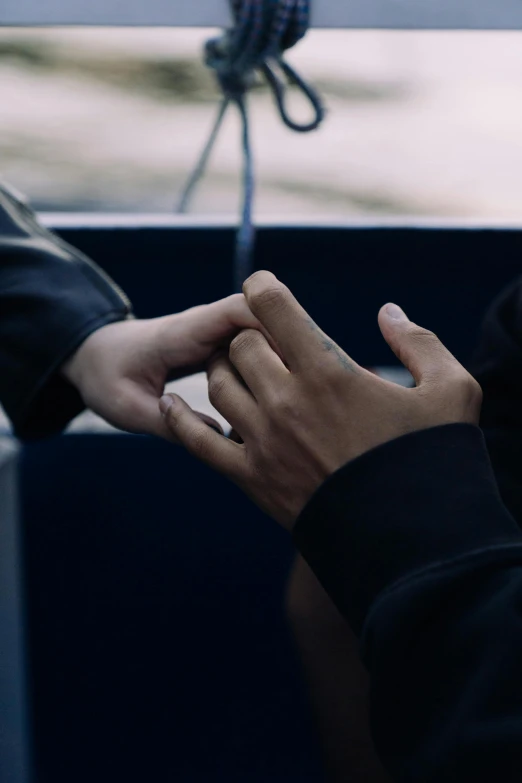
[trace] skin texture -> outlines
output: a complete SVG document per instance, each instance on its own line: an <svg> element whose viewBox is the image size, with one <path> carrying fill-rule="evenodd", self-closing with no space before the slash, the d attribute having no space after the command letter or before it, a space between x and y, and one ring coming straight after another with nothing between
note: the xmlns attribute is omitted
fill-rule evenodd
<svg viewBox="0 0 522 783"><path fill-rule="evenodd" d="M416 388L408 389L383 380L359 366L322 331L281 282L269 272L258 272L243 285L246 302L265 332L246 328L231 343L229 351L213 358L208 365L209 395L213 406L229 421L242 442L233 442L207 427L177 395L163 397L160 406L171 432L191 453L234 481L265 511L290 531L299 515L316 489L341 466L370 450L407 433L449 423L478 423L481 404L481 388L440 342L434 334L410 322L401 309L389 303L379 312L379 325L385 340L414 377Z"/></svg>
<svg viewBox="0 0 522 783"><path fill-rule="evenodd" d="M261 328L249 309L243 295L238 294L212 304L200 306L181 313L150 320L129 320L108 325L89 336L62 369L62 373L79 391L87 407L118 428L132 432L152 434L172 440L176 440L159 411L158 404L168 380L202 370L209 359L220 347L228 346L232 338L243 328ZM219 425L208 417L198 413L199 419L211 424L221 433Z"/></svg>

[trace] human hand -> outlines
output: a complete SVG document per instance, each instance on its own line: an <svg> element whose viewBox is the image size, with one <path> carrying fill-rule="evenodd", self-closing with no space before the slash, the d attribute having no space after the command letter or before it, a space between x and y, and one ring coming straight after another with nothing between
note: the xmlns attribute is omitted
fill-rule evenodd
<svg viewBox="0 0 522 783"><path fill-rule="evenodd" d="M133 432L153 434L173 440L173 436L158 409L158 403L168 379L188 375L203 369L207 360L221 346L226 346L232 337L244 328L258 328L259 324L248 308L243 295L235 295L214 303L201 306L173 315L149 320L129 320L107 325L91 334L62 368L63 375L77 388L88 407L116 427ZM200 418L220 429L218 423L199 413Z"/></svg>
<svg viewBox="0 0 522 783"><path fill-rule="evenodd" d="M361 368L317 327L286 287L268 272L259 272L246 281L244 288L247 304L277 346L283 362L259 331L244 330L231 342L229 359L225 354L213 360L208 370L210 399L215 408L229 421L244 443L234 443L206 427L179 396L164 397L161 406L172 433L192 453L233 480L261 507L289 530L315 490L337 469L365 452L405 434L443 424L461 422L478 423L481 403L481 388L432 333L410 322L396 305L384 305L379 314L379 324L385 340L414 377L417 387L409 389L388 382Z"/></svg>

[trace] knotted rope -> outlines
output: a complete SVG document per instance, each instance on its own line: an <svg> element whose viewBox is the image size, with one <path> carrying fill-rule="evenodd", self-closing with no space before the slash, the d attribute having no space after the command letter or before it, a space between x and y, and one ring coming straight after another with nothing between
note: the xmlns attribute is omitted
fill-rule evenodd
<svg viewBox="0 0 522 783"><path fill-rule="evenodd" d="M255 190L255 177L246 94L255 85L258 73L263 76L271 89L281 118L287 127L295 131L305 133L316 129L322 122L325 112L320 98L313 88L283 59L284 53L304 37L309 28L311 0L229 0L235 25L220 36L207 42L205 48L205 63L214 71L223 94L223 99L212 132L200 158L183 191L178 208L179 213L186 212L195 189L204 174L228 108L235 103L239 111L242 123L242 143L244 158L243 189L244 195L241 225L237 234L234 278L235 290L241 290L242 283L253 271L255 232L253 224L253 205ZM286 106L286 92L288 84L296 86L309 101L314 111L313 121L305 124L296 123L289 115ZM279 74L286 78L286 84Z"/></svg>

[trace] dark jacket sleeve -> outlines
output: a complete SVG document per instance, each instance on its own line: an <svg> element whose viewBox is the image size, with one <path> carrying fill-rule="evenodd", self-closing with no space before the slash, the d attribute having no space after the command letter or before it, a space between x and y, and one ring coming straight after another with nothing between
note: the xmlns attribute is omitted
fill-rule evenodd
<svg viewBox="0 0 522 783"><path fill-rule="evenodd" d="M522 536L515 521L502 503L481 430L470 425L449 425L402 437L358 458L331 477L315 495L295 525L296 544L336 604L360 637L363 655L372 679L372 723L378 753L397 781L449 783L476 780L519 781L522 773Z"/></svg>
<svg viewBox="0 0 522 783"><path fill-rule="evenodd" d="M23 438L39 437L59 431L84 407L78 392L59 373L62 364L93 331L107 324L128 317L130 308L126 298L103 272L84 256L42 227L26 204L5 188L0 187L0 401L13 424L16 433Z"/></svg>
<svg viewBox="0 0 522 783"><path fill-rule="evenodd" d="M469 369L479 382L483 390L484 398L482 409L481 424L503 500L519 524L522 525L522 278L518 278L496 300L489 309L483 324L477 349L469 365Z"/></svg>

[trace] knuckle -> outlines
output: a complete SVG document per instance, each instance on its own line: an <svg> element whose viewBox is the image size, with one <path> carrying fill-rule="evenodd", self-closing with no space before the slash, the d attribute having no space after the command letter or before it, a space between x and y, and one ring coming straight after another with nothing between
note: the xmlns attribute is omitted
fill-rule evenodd
<svg viewBox="0 0 522 783"><path fill-rule="evenodd" d="M469 404L482 402L482 390L480 385L470 374L463 370L454 381L455 386L463 400Z"/></svg>
<svg viewBox="0 0 522 783"><path fill-rule="evenodd" d="M470 390L470 394L474 402L482 406L483 398L483 391L481 386L479 382L474 378L470 376L472 381Z"/></svg>
<svg viewBox="0 0 522 783"><path fill-rule="evenodd" d="M222 402L227 393L227 387L228 385L226 376L217 372L209 379L208 386L208 393L209 399L214 408L218 408Z"/></svg>
<svg viewBox="0 0 522 783"><path fill-rule="evenodd" d="M240 293L236 293L229 296L222 300L223 304L226 305L227 314L242 312L247 308L248 310L244 294Z"/></svg>
<svg viewBox="0 0 522 783"><path fill-rule="evenodd" d="M283 389L273 390L270 396L270 407L276 417L279 419L287 420L294 417L296 410L294 401L287 391Z"/></svg>
<svg viewBox="0 0 522 783"><path fill-rule="evenodd" d="M244 330L234 338L230 346L229 353L231 361L237 360L242 355L251 351L257 343L257 339L259 335L255 330Z"/></svg>
<svg viewBox="0 0 522 783"><path fill-rule="evenodd" d="M447 399L452 401L458 405L459 410L463 411L465 415L468 413L474 416L480 411L483 396L480 384L463 367L458 366L453 373L446 377L444 385Z"/></svg>
<svg viewBox="0 0 522 783"><path fill-rule="evenodd" d="M406 326L403 333L403 339L398 339L396 349L398 358L404 363L407 363L409 357L412 353L420 359L429 360L429 364L439 369L443 358L444 348L438 337L434 332L412 323Z"/></svg>
<svg viewBox="0 0 522 783"><path fill-rule="evenodd" d="M265 270L261 270L254 273L243 283L243 292L246 296L250 294L257 288L262 287L277 280L277 278L271 273Z"/></svg>
<svg viewBox="0 0 522 783"><path fill-rule="evenodd" d="M249 304L254 311L263 312L277 310L284 306L287 300L286 289L281 283L274 279L273 281L268 281L261 286L256 286L248 298Z"/></svg>
<svg viewBox="0 0 522 783"><path fill-rule="evenodd" d="M437 335L432 331L424 328L417 325L412 325L409 330L409 334L411 339L419 344L433 345L434 344L440 344L440 341Z"/></svg>

